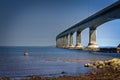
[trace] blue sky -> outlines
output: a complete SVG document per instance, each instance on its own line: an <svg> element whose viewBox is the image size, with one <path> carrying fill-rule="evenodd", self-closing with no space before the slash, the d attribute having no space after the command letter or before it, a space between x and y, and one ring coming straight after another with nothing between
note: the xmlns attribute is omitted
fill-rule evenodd
<svg viewBox="0 0 120 80"><path fill-rule="evenodd" d="M104 8L117 1L118 0L0 0L0 42L0 46L46 46L55 45L55 39L57 35L58 34L64 30L68 28L95 13ZM97 35L97 41L100 46L115 46L119 44L120 42L120 31L119 33L120 27L119 28L120 22L120 20L115 20L104 24L99 27L98 26ZM83 46L86 46L88 43L88 29L87 29L83 31L82 36L82 42Z"/></svg>

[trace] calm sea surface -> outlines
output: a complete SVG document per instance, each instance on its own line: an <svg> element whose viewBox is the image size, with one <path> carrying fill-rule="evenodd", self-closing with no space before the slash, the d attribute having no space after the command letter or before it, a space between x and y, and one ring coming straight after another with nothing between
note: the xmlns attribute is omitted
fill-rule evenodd
<svg viewBox="0 0 120 80"><path fill-rule="evenodd" d="M42 76L54 77L55 76L61 76L66 75L70 76L79 75L85 74L92 70L93 69L84 67L84 64L89 62L69 62L66 60L74 60L78 59L85 60L106 60L114 58L120 58L120 54L114 53L104 53L100 52L94 53L86 51L76 50L61 49L53 47L0 47L0 77L18 77L31 76L35 75ZM24 51L28 51L29 52L29 56L24 56ZM65 74L61 74L64 70L67 73Z"/></svg>

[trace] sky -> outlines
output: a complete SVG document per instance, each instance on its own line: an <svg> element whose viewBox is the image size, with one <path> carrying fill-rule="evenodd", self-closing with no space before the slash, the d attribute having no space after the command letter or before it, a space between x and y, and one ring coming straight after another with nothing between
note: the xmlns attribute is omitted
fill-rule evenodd
<svg viewBox="0 0 120 80"><path fill-rule="evenodd" d="M117 1L118 0L0 0L0 46L49 46L53 45L52 46L56 44L56 37L58 34L66 29L70 28L73 25L85 19L91 15L92 15L106 7ZM97 28L97 41L100 46L117 46L120 42L120 32L119 33L120 27L119 28L120 23L120 22L119 18L118 20L111 21L104 24ZM82 36L82 44L83 46L87 46L89 38L89 33L88 29L87 29L83 31ZM75 43L75 36L74 38L74 45Z"/></svg>

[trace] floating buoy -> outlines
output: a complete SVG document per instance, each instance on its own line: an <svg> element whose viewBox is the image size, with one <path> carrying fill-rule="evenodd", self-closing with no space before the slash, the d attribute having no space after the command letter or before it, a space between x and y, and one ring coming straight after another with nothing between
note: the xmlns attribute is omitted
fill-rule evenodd
<svg viewBox="0 0 120 80"><path fill-rule="evenodd" d="M24 56L28 56L29 54L26 50L24 53Z"/></svg>

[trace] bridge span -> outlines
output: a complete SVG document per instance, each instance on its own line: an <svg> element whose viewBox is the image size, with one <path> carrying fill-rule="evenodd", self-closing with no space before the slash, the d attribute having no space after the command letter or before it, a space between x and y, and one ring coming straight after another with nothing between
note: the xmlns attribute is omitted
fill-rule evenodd
<svg viewBox="0 0 120 80"><path fill-rule="evenodd" d="M84 29L89 28L89 41L88 45L86 49L99 49L99 47L96 40L96 35L97 37L96 33L97 27L98 27L103 24L107 22L115 19L119 19L120 17L120 0L116 2L100 11L91 16L84 20L74 25L66 30L62 32L58 35L57 34L56 41L56 47L63 48L72 48L83 49L81 42L81 34ZM76 44L74 47L73 42L73 35L76 31Z"/></svg>

